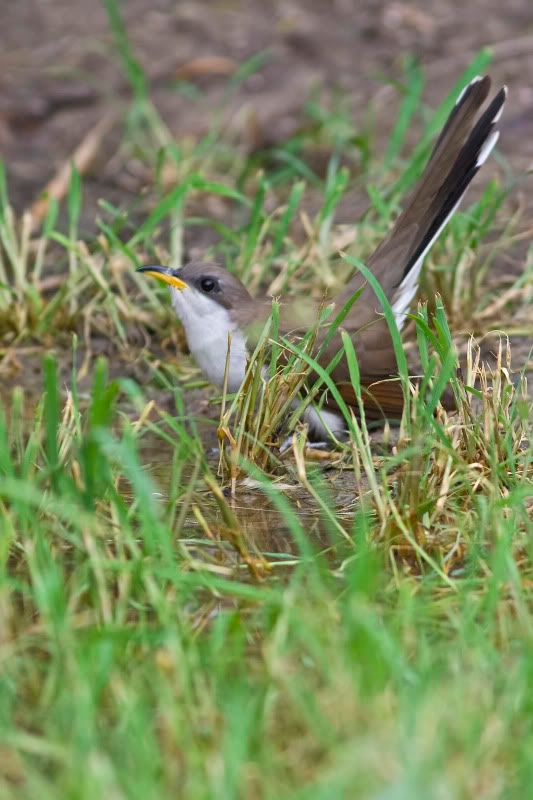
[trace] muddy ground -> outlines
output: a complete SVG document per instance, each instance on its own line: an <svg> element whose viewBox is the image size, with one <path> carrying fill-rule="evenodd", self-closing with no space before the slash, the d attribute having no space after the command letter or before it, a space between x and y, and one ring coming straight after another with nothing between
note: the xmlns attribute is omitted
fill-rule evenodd
<svg viewBox="0 0 533 800"><path fill-rule="evenodd" d="M285 139L302 122L302 105L311 87L321 85L331 92L340 87L347 93L355 118L377 94L384 131L392 123L396 109L394 93L383 87L380 76L401 77L401 59L408 53L416 54L427 74L426 101L437 104L481 46L491 46L495 56L490 70L496 83L507 82L512 90L502 127L501 150L517 173L523 172L533 163L533 7L529 0L512 0L504 4L493 0L421 2L391 2L340 0L208 0L184 2L129 0L120 4L131 43L153 85L153 99L177 139L189 134L197 137L209 127L212 111L222 96L227 78L223 73L233 61L241 62L262 51L268 56L263 68L242 85L233 103L234 108L246 106L254 121L249 147L255 147ZM128 95L103 5L76 0L21 0L3 5L0 59L0 149L7 166L12 202L18 211L29 206L57 168L74 150L87 130ZM91 227L100 196L118 204L130 204L143 187L143 175L126 174L113 154L117 143L110 134L86 184L84 226ZM198 57L222 59L201 75L186 74L202 88L203 100L192 102L170 86L180 69Z"/></svg>

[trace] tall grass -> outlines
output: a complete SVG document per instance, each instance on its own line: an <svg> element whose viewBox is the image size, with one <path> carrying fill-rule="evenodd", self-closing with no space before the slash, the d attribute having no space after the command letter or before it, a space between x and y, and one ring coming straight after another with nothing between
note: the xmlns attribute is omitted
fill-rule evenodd
<svg viewBox="0 0 533 800"><path fill-rule="evenodd" d="M1 659L2 795L8 797L99 796L103 794L208 797L219 794L268 797L336 794L364 798L391 785L411 793L486 794L486 787L507 787L519 797L529 781L530 603L531 465L527 405L509 381L504 346L490 375L472 346L467 379L481 388L466 395L459 421L438 418L439 433L415 412L411 425L426 426L424 436L376 460L363 422L355 421L353 481L362 493L358 509L347 516L339 511L326 473L304 463L306 492L286 495L253 464L241 464L278 513L292 540L291 572L282 577L274 555L256 552L263 534L257 528L254 554L242 537L241 512L224 499L197 443L180 423L163 412L146 416L142 395L132 385L109 381L104 361L96 366L89 408L79 409L74 385L62 404L54 361L45 362L45 396L28 427L20 392L15 394L0 423L0 489L3 573ZM146 436L168 445L169 468L159 486L141 461ZM298 506L311 502L323 519L325 541L311 538ZM125 392L137 409L125 418L116 405ZM195 518L209 535L201 540ZM469 397L482 403L474 415Z"/></svg>

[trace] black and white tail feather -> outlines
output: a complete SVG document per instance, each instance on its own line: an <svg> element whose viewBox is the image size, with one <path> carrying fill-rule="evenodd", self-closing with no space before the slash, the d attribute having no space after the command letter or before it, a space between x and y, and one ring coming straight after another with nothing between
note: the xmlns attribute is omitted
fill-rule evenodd
<svg viewBox="0 0 533 800"><path fill-rule="evenodd" d="M503 86L471 130L447 173L443 175L442 184L431 204L430 218L406 263L401 280L392 294L391 301L397 324L401 330L413 299L417 291L420 272L425 257L458 207L469 185L490 154L500 137L496 125L501 116L507 95L507 87ZM486 82L486 94L490 86L490 79L479 76L471 81L461 93L437 141L420 182L423 185L425 179L433 169L448 135L459 118L480 82Z"/></svg>

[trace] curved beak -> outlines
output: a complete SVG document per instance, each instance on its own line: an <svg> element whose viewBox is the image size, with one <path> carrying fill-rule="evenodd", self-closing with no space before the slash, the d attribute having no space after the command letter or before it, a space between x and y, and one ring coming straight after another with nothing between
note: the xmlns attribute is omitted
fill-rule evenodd
<svg viewBox="0 0 533 800"><path fill-rule="evenodd" d="M186 283L174 275L173 269L160 266L146 266L137 269L136 271L147 274L159 280L168 284L181 291L187 287Z"/></svg>

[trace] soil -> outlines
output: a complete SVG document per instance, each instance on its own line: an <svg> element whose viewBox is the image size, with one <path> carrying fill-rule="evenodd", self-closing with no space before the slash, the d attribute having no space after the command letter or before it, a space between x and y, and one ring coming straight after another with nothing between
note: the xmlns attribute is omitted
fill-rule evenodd
<svg viewBox="0 0 533 800"><path fill-rule="evenodd" d="M213 112L222 97L232 62L240 63L260 52L265 54L264 66L243 83L232 102L232 113L246 109L254 127L245 146L255 147L283 140L302 123L303 104L311 87L322 86L328 92L343 89L356 117L377 97L381 130L387 131L396 112L396 94L382 84L381 77L402 78L402 60L408 52L417 56L427 75L426 100L434 105L445 95L480 47L491 46L494 56L490 71L496 84L509 83L510 97L502 125L501 151L516 174L523 174L533 161L533 7L528 0L512 0L504 4L493 0L406 2L335 0L193 0L186 2L130 0L120 4L131 46L152 84L154 102L176 137L197 136L209 128ZM18 212L30 206L60 164L68 159L86 132L129 95L103 3L88 4L82 0L19 0L4 6L0 60L0 150L7 167L12 202ZM116 155L117 137L108 136L85 186L84 223L89 229L93 223L99 198L129 206L143 188L143 175L124 174L124 165ZM183 75L201 88L202 96L194 101L172 88L172 80ZM533 195L523 185L520 191L530 199ZM199 57L204 65L193 66Z"/></svg>

